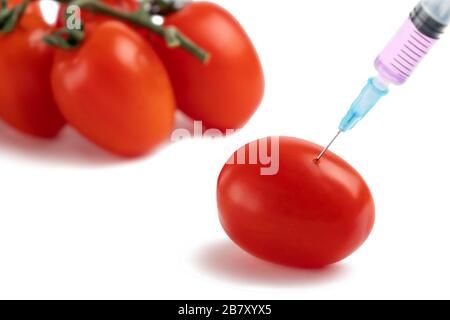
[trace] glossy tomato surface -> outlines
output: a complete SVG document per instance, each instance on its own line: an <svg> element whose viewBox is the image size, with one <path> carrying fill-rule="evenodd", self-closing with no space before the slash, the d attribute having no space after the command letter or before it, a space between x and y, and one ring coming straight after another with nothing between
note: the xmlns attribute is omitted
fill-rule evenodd
<svg viewBox="0 0 450 320"><path fill-rule="evenodd" d="M212 55L208 65L203 65L193 56L181 48L173 49L167 47L160 37L152 35L152 42L169 72L170 77L175 90L178 108L194 119L203 121L205 126L223 130L240 128L246 123L257 109L263 97L264 89L264 75L258 55L249 37L235 18L224 9L215 4L206 2L195 2L188 5L178 12L170 15L165 19L165 26L174 26L201 47L208 51Z"/></svg>
<svg viewBox="0 0 450 320"><path fill-rule="evenodd" d="M330 152L317 164L314 160L323 148L306 141L282 136L279 140L279 164L272 163L279 172L274 175L261 175L261 168L267 165L241 164L226 164L221 173L218 182L217 197L221 223L229 237L243 249L256 256L272 262L290 266L306 268L318 268L335 263L347 257L360 247L370 234L374 223L375 212L373 199L367 185L359 173L340 157ZM248 160L251 148L247 145L245 151ZM276 145L276 138L272 138L270 150ZM272 151L272 161L276 161L277 151Z"/></svg>
<svg viewBox="0 0 450 320"><path fill-rule="evenodd" d="M126 156L137 156L148 152L166 139L171 132L174 120L175 103L169 78L163 65L154 51L143 38L125 24L115 21L103 22L88 38L78 50L59 50L56 55L51 79L54 95L63 114L69 123L93 142L111 152Z"/></svg>
<svg viewBox="0 0 450 320"><path fill-rule="evenodd" d="M29 5L27 10L14 31L4 34L0 34L0 117L12 126L25 133L40 137L53 137L58 133L65 123L55 103L50 86L50 76L53 60L54 50L43 42L43 37L52 30L42 18L37 1ZM16 0L8 3L12 6L20 2Z"/></svg>

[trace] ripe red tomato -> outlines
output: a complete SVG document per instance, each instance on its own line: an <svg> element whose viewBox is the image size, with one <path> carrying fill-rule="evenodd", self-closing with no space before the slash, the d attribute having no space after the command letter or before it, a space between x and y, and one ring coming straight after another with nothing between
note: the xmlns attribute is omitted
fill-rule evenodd
<svg viewBox="0 0 450 320"><path fill-rule="evenodd" d="M151 39L169 73L174 88L178 108L195 120L201 120L206 126L223 130L240 128L247 122L256 110L262 99L264 91L264 76L258 55L250 39L241 26L231 14L216 4L205 2L196 2L187 5L184 9L165 18L165 26L174 26L201 47L211 53L211 59L208 65L203 65L193 56L181 48L173 49L169 48L158 36L152 35Z"/></svg>
<svg viewBox="0 0 450 320"><path fill-rule="evenodd" d="M266 165L238 164L226 164L219 177L217 194L221 223L231 239L246 251L260 258L284 265L307 268L319 268L339 261L347 257L363 244L370 233L374 223L374 204L369 188L355 169L338 156L330 152L318 164L312 160L321 152L321 147L305 141L292 138L282 137L279 141L279 157L275 148L271 153L272 161L279 161L273 165L280 169L276 175L261 175L260 169ZM248 160L251 148L247 145L244 151ZM272 137L270 149L275 144Z"/></svg>
<svg viewBox="0 0 450 320"><path fill-rule="evenodd" d="M23 17L13 32L0 35L0 117L12 126L25 133L40 137L54 137L64 125L64 121L54 101L49 82L53 59L54 50L43 42L43 37L52 30L42 18L37 2L33 2L29 6ZM9 5L20 3L22 1L12 1Z"/></svg>
<svg viewBox="0 0 450 320"><path fill-rule="evenodd" d="M175 103L169 78L163 65L154 51L143 38L125 24L117 21L109 21L102 24L88 37L80 48L75 50L59 50L56 55L51 80L54 95L63 114L68 122L96 144L112 152L126 156L137 156L149 151L165 140L172 130L174 119Z"/></svg>

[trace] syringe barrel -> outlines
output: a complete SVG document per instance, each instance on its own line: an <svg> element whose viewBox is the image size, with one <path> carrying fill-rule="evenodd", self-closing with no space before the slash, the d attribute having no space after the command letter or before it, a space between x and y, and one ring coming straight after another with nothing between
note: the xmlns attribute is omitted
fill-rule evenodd
<svg viewBox="0 0 450 320"><path fill-rule="evenodd" d="M391 83L398 85L405 83L439 38L450 21L450 0L424 0L416 6L398 32L375 61L375 66L379 73L380 77Z"/></svg>

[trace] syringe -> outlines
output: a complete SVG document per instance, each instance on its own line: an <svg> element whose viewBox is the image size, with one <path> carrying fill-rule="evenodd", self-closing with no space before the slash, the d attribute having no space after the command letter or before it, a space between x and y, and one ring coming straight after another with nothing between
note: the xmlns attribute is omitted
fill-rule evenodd
<svg viewBox="0 0 450 320"><path fill-rule="evenodd" d="M437 41L444 30L450 24L450 0L422 0L413 10L407 20L379 56L375 59L375 67L378 72L378 76L369 79L367 84L358 97L353 103L350 109L340 123L338 133L316 159L316 162L320 160L338 137L342 133L351 130L358 122L364 118L367 114L378 102L381 98L389 93L389 87L391 84L398 85L404 84L425 56Z"/></svg>

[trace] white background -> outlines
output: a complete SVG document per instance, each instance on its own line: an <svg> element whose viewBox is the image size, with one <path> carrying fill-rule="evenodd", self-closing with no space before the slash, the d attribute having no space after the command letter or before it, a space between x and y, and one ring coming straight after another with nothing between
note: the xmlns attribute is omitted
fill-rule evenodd
<svg viewBox="0 0 450 320"><path fill-rule="evenodd" d="M361 172L371 188L377 205L377 221L371 237L359 251L343 262L322 271L304 271L275 266L251 257L232 244L218 222L215 198L216 180L222 166L232 152L246 142L268 135L292 135L323 144L333 136L339 121L368 78L374 74L372 62L415 5L417 1L367 0L277 1L255 0L223 0L218 2L233 12L247 30L259 51L266 72L267 88L265 99L259 111L241 133L228 139L214 141L197 139L168 146L155 155L132 161L124 161L111 156L94 147L67 128L56 141L41 141L23 136L0 124L0 298L82 298L195 299L200 298L271 299L348 298L450 298L450 231L450 154L448 150L450 111L449 85L450 61L450 36L444 37L406 85L394 89L355 131L341 137L333 149Z"/></svg>

